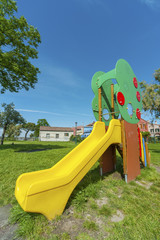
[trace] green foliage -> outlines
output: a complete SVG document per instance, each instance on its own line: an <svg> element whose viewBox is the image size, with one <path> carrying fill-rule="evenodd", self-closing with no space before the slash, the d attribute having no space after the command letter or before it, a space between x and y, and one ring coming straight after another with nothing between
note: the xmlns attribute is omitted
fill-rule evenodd
<svg viewBox="0 0 160 240"><path fill-rule="evenodd" d="M89 230L93 230L94 231L98 230L98 227L95 223L95 222L87 220L83 223L83 227Z"/></svg>
<svg viewBox="0 0 160 240"><path fill-rule="evenodd" d="M6 89L12 92L17 92L23 88L29 91L29 87L34 88L35 83L38 81L37 76L39 69L35 67L31 64L30 59L38 58L38 53L36 49L41 41L40 39L40 35L37 29L27 23L27 21L22 15L19 19L15 15L16 11L17 13L17 8L16 1L10 0L0 0L0 23L1 21L0 28L0 81L1 87L0 92L4 93Z"/></svg>
<svg viewBox="0 0 160 240"><path fill-rule="evenodd" d="M141 132L142 136L145 137L146 137L150 136L150 132L146 132L148 131L144 132Z"/></svg>
<svg viewBox="0 0 160 240"><path fill-rule="evenodd" d="M143 91L142 92L142 98L143 108L146 112L147 111L149 110L152 115L154 114L156 118L159 118L160 116L160 69L158 70L156 70L154 74L155 80L155 82L150 84L148 84L144 81L140 83Z"/></svg>
<svg viewBox="0 0 160 240"><path fill-rule="evenodd" d="M71 135L70 140L71 141L77 142L81 142L82 140L80 135L75 135L77 136Z"/></svg>
<svg viewBox="0 0 160 240"><path fill-rule="evenodd" d="M37 125L42 126L50 126L46 119L38 119L37 124Z"/></svg>
<svg viewBox="0 0 160 240"><path fill-rule="evenodd" d="M111 216L112 212L112 209L109 207L111 206L103 205L101 209L99 209L99 214L102 215L107 216L105 217Z"/></svg>
<svg viewBox="0 0 160 240"><path fill-rule="evenodd" d="M35 127L34 135L35 137L39 137L39 134L40 126L50 126L46 119L38 119L37 124Z"/></svg>
<svg viewBox="0 0 160 240"><path fill-rule="evenodd" d="M83 239L88 240L95 240L95 238L91 237L91 236L84 232L82 233L80 233L76 238L76 240L85 240Z"/></svg>
<svg viewBox="0 0 160 240"><path fill-rule="evenodd" d="M77 142L81 142L82 140L80 135L77 135L76 138L77 138Z"/></svg>
<svg viewBox="0 0 160 240"><path fill-rule="evenodd" d="M35 123L27 122L29 123L26 123L22 125L22 129L26 132L25 135L25 139L23 140L27 140L27 135L29 131L33 131L37 128L36 127Z"/></svg>
<svg viewBox="0 0 160 240"><path fill-rule="evenodd" d="M34 133L34 137L38 138L39 137L39 133L40 127L39 125L36 125Z"/></svg>
<svg viewBox="0 0 160 240"><path fill-rule="evenodd" d="M74 141L75 137L76 136L72 135L70 137L70 141Z"/></svg>
<svg viewBox="0 0 160 240"><path fill-rule="evenodd" d="M67 233L65 232L61 234L60 236L61 237L57 239L59 240L71 240L70 235ZM53 240L54 240L54 239L53 238Z"/></svg>
<svg viewBox="0 0 160 240"><path fill-rule="evenodd" d="M146 139L151 135L150 132L146 132L148 131L144 132L141 132L141 133L144 139L145 138Z"/></svg>
<svg viewBox="0 0 160 240"><path fill-rule="evenodd" d="M14 109L15 107L13 103L9 104L3 103L2 106L4 109L4 111L1 111L0 114L0 126L3 127L3 131L1 141L1 145L3 145L4 137L7 129L10 125L23 124L25 123L25 121L23 117L21 116L19 112Z"/></svg>
<svg viewBox="0 0 160 240"><path fill-rule="evenodd" d="M34 133L31 133L30 136L30 138L34 138Z"/></svg>
<svg viewBox="0 0 160 240"><path fill-rule="evenodd" d="M155 80L156 80L160 82L160 69L157 70L156 69L154 74Z"/></svg>
<svg viewBox="0 0 160 240"><path fill-rule="evenodd" d="M21 125L18 125L10 124L7 129L6 132L7 139L14 139L20 135L21 131Z"/></svg>

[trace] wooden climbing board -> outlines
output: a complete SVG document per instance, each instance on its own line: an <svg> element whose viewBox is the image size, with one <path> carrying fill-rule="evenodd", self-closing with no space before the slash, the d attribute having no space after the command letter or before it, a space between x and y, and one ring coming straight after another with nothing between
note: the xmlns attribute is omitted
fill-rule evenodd
<svg viewBox="0 0 160 240"><path fill-rule="evenodd" d="M138 134L137 128L137 124L133 124L129 123L126 121L124 121L125 131L126 141L127 151L126 153L127 157L126 161L127 167L127 182L128 182L135 179L139 174L140 176L140 169L139 152Z"/></svg>

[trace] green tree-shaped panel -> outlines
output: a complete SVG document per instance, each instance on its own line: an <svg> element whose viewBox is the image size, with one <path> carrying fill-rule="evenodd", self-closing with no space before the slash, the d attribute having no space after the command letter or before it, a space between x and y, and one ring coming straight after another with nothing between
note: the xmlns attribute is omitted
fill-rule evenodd
<svg viewBox="0 0 160 240"><path fill-rule="evenodd" d="M132 69L128 63L124 59L120 59L116 64L116 68L106 73L102 72L96 72L92 79L92 89L95 95L95 96L92 102L92 107L95 118L99 121L99 113L98 92L98 88L102 88L102 114L105 110L111 113L111 89L112 79L116 79L117 83L114 86L114 104L115 118L118 118L119 114L120 113L124 120L130 123L134 124L138 123L141 117L140 113L142 108L142 97L140 89L140 85ZM103 115L102 120L107 126L112 118L111 114L107 115ZM109 116L108 118L107 120L107 116Z"/></svg>
<svg viewBox="0 0 160 240"><path fill-rule="evenodd" d="M102 121L108 126L110 121L112 118L111 114L106 114L107 112L110 113L111 113L111 84L113 84L112 80L110 78L109 80L104 82L101 87L102 95L101 93L102 101L102 113L107 115L105 115L102 116ZM92 107L94 115L97 121L99 120L99 111L98 94L98 88L97 79L105 73L100 71L95 73L92 79L92 89L95 95L95 96L92 101ZM115 103L114 110L116 112L118 112L118 108L117 103ZM119 113L116 113L115 116L115 118L118 118Z"/></svg>
<svg viewBox="0 0 160 240"><path fill-rule="evenodd" d="M119 110L123 119L130 123L131 123L135 124L139 122L140 118L140 112L142 108L142 98L141 94L140 85L132 69L128 63L125 60L121 59L117 62L115 70L117 83L115 86L114 90L116 97L116 103L118 104ZM124 96L125 101L123 105L121 105L118 101L118 93L122 93Z"/></svg>

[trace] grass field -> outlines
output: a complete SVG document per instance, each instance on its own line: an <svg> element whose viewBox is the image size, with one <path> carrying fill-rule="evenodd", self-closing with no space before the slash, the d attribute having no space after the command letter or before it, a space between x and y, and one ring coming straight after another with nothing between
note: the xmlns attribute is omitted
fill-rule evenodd
<svg viewBox="0 0 160 240"><path fill-rule="evenodd" d="M14 196L15 183L18 176L22 173L49 168L55 164L72 149L75 147L75 144L70 142L65 143L37 142L16 142L13 144L10 142L5 142L4 146L0 146L0 202L1 207L10 203L12 207L10 219L11 223L19 223L17 235L23 239L63 239L115 239L149 239L160 239L160 172L160 144L149 144L149 148L151 153L151 168L141 169L141 176L127 185L121 178L122 164L121 158L117 155L117 171L102 178L99 175L99 165L97 162L72 193L63 215L49 222L43 215L24 212L18 204Z"/></svg>

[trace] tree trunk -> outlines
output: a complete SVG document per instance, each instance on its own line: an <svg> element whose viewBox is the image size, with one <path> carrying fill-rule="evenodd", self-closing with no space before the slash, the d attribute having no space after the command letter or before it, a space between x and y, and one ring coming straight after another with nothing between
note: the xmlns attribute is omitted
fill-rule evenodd
<svg viewBox="0 0 160 240"><path fill-rule="evenodd" d="M26 141L27 139L27 135L29 131L28 129L25 134L25 136L24 140Z"/></svg>
<svg viewBox="0 0 160 240"><path fill-rule="evenodd" d="M1 141L1 145L3 145L5 134L7 127L7 125L5 125L3 129L3 131Z"/></svg>

